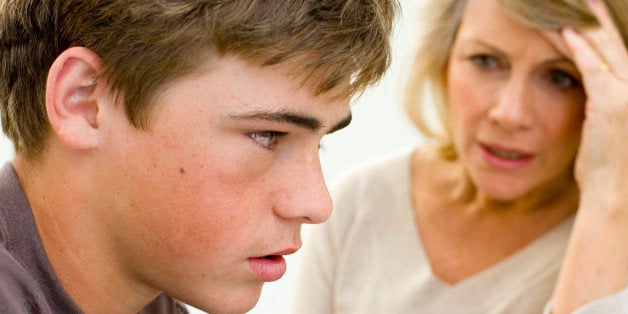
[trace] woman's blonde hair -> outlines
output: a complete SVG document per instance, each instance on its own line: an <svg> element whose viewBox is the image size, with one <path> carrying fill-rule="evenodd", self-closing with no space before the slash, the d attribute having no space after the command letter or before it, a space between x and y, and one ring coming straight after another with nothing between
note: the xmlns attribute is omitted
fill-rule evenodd
<svg viewBox="0 0 628 314"><path fill-rule="evenodd" d="M436 142L443 157L449 160L454 160L458 157L453 147L446 91L446 75L447 61L467 4L469 0L428 0L423 16L424 31L419 40L419 45L414 58L407 83L404 102L407 113L417 128L428 138ZM567 27L590 27L600 24L588 8L584 0L496 0L501 2L509 13L520 22L529 27L556 29ZM628 0L605 0L624 41L628 46ZM430 113L435 113L437 121L432 122ZM428 95L432 101L425 101Z"/></svg>

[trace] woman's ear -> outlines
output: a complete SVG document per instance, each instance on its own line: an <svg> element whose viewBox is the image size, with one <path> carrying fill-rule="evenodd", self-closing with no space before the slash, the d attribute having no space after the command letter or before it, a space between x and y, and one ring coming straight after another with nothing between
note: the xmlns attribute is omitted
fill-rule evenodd
<svg viewBox="0 0 628 314"><path fill-rule="evenodd" d="M68 148L74 150L84 150L96 147L98 143L98 121L97 117L99 108L98 100L94 93L96 89L98 75L102 67L100 57L92 51L83 47L72 47L61 53L53 63L48 73L45 97L46 111L53 130L62 143Z"/></svg>

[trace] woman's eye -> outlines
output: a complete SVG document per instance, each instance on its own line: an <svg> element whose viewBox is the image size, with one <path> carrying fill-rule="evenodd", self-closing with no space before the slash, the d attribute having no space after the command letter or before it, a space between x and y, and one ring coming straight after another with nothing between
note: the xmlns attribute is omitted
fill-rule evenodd
<svg viewBox="0 0 628 314"><path fill-rule="evenodd" d="M495 69L499 67L499 61L494 57L489 55L479 54L480 55L475 55L470 57L470 60L477 66L481 69L489 70L491 69Z"/></svg>
<svg viewBox="0 0 628 314"><path fill-rule="evenodd" d="M272 149L276 142L278 138L279 137L285 133L274 131L258 131L256 132L250 132L248 135L254 140L265 148L270 149Z"/></svg>
<svg viewBox="0 0 628 314"><path fill-rule="evenodd" d="M581 86L580 81L573 76L561 70L551 70L549 74L549 79L551 84L561 89L565 89L578 88Z"/></svg>

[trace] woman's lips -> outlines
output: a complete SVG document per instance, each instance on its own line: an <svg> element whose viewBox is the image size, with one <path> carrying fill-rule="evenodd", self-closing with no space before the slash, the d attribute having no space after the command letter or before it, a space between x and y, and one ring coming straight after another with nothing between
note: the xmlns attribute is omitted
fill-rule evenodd
<svg viewBox="0 0 628 314"><path fill-rule="evenodd" d="M287 266L285 260L282 255L268 255L268 256L248 258L249 265L251 269L255 275L260 281L267 282L275 281L281 278L285 274Z"/></svg>
<svg viewBox="0 0 628 314"><path fill-rule="evenodd" d="M520 169L528 165L533 159L535 155L518 150L505 148L496 145L480 144L481 151L485 161L492 167L508 170L515 170Z"/></svg>

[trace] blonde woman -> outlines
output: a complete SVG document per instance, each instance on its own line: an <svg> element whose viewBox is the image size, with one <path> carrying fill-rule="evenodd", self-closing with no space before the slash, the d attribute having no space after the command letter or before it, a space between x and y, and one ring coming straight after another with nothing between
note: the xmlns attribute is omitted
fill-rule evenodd
<svg viewBox="0 0 628 314"><path fill-rule="evenodd" d="M628 147L625 143L628 136L628 3L624 0L557 1L527 0L432 0L425 11L426 27L409 82L407 107L413 120L431 141L428 145L381 160L346 175L333 189L335 209L329 222L312 232L313 238L307 242L295 313L543 313L626 313L628 309ZM425 116L432 109L438 114L439 123L429 123ZM428 93L433 101L424 101Z"/></svg>

